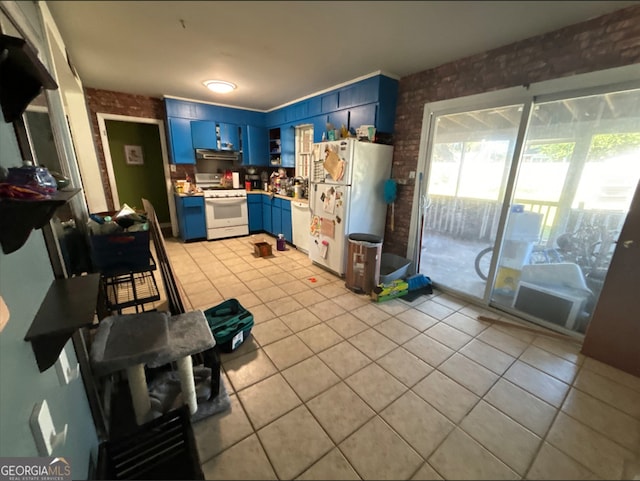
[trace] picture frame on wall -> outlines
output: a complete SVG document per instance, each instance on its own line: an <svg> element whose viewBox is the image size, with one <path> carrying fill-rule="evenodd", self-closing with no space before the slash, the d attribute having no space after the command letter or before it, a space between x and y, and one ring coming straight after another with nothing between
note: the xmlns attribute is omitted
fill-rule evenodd
<svg viewBox="0 0 640 481"><path fill-rule="evenodd" d="M144 165L144 161L142 149L142 146L136 145L124 145L125 153L126 165Z"/></svg>

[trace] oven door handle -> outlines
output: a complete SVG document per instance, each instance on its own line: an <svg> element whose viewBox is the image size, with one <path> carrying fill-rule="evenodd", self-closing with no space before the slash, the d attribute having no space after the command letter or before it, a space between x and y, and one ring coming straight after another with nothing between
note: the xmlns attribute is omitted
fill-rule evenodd
<svg viewBox="0 0 640 481"><path fill-rule="evenodd" d="M240 204L246 203L246 198L208 198L204 200L206 201L204 202L211 203L224 203L225 205Z"/></svg>

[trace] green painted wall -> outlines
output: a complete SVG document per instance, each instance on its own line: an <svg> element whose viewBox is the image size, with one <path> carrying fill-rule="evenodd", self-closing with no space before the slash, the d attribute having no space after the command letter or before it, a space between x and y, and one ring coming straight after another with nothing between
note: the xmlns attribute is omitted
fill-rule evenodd
<svg viewBox="0 0 640 481"><path fill-rule="evenodd" d="M17 251L7 255L0 250L0 294L10 310L10 320L0 334L0 457L15 457L38 456L36 445L29 426L29 420L34 404L46 398L54 425L59 430L68 424L68 432L65 444L55 449L53 455L66 458L72 465L72 479L86 479L91 455L96 461L98 442L82 379L78 378L64 386L60 385L54 366L43 373L39 372L30 343L24 341L24 337L54 277L41 229L31 233L25 245ZM20 165L21 159L12 124L7 124L0 111L0 166L7 168ZM77 362L72 343L68 341L65 350L72 366ZM8 229L3 224L0 229Z"/></svg>
<svg viewBox="0 0 640 481"><path fill-rule="evenodd" d="M121 206L125 203L134 208L142 208L141 198L147 198L154 207L160 223L169 223L170 219L159 132L158 125L108 120L104 124L106 124L109 145L119 198ZM144 165L127 165L125 155L125 145L135 145L142 146Z"/></svg>

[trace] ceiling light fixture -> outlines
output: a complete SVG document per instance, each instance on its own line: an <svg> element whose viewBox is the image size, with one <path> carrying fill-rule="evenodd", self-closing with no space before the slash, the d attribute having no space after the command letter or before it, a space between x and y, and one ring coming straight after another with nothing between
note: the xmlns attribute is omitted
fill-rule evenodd
<svg viewBox="0 0 640 481"><path fill-rule="evenodd" d="M228 93L232 91L238 87L230 82L219 80L208 80L203 82L205 86L214 92L219 93Z"/></svg>

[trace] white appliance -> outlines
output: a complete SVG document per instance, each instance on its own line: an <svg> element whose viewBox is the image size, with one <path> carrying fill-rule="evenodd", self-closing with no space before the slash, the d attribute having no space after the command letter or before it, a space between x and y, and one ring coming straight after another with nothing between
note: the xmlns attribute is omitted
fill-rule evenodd
<svg viewBox="0 0 640 481"><path fill-rule="evenodd" d="M578 317L582 312L586 303L588 296L585 292L573 289L550 288L526 282L520 282L514 298L513 307L523 312L547 321L564 327L568 329L574 330L576 321Z"/></svg>
<svg viewBox="0 0 640 481"><path fill-rule="evenodd" d="M203 189L205 205L205 215L208 240L218 239L249 234L248 221L247 193L245 189L231 189L221 188L221 174L197 173L195 177L197 186Z"/></svg>
<svg viewBox="0 0 640 481"><path fill-rule="evenodd" d="M384 236L387 207L384 198L384 183L390 177L393 151L393 146L358 141L354 139L318 143L314 144L311 158L309 203L311 220L310 227L309 257L315 263L341 276L345 274L346 266L347 238L350 233L360 233ZM336 159L335 153L339 159L337 173L335 169ZM328 171L334 171L333 177Z"/></svg>
<svg viewBox="0 0 640 481"><path fill-rule="evenodd" d="M574 263L552 263L550 264L529 264L522 267L519 284L514 297L513 307L521 311L539 318L565 327L573 330L577 319L581 315L585 305L592 293L587 285L580 267Z"/></svg>
<svg viewBox="0 0 640 481"><path fill-rule="evenodd" d="M305 253L309 253L309 220L310 222L309 206L308 202L306 202L291 200L292 226L292 231L293 243L297 249Z"/></svg>

